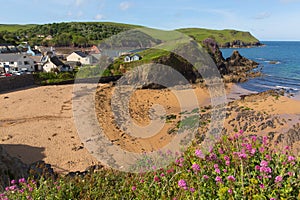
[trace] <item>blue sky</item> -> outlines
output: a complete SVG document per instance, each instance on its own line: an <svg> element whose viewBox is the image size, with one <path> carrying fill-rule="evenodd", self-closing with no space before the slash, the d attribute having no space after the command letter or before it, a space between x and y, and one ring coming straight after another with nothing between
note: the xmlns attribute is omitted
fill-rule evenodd
<svg viewBox="0 0 300 200"><path fill-rule="evenodd" d="M249 31L260 40L300 40L300 0L205 0L153 0L149 1L135 0L49 0L45 1L41 0L0 0L1 5L0 20L0 24L8 24L49 23L67 21L109 21L143 25L150 27L162 29L174 29L184 27L200 27L216 29L233 29Z"/></svg>

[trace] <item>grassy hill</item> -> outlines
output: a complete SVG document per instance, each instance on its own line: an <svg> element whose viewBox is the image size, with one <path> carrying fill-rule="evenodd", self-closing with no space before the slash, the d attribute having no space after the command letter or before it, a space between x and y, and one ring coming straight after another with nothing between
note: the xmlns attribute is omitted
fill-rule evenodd
<svg viewBox="0 0 300 200"><path fill-rule="evenodd" d="M143 27L137 25L107 22L69 22L67 23L63 22L61 23L57 23L38 25L31 24L27 25L5 24L0 24L0 41L4 42L17 44L22 42L27 41L32 45L70 46L87 46L98 43L104 39L108 38L121 32L136 28ZM215 39L220 46L225 47L230 47L234 45L240 45L236 41L240 42L246 46L255 45L260 41L248 32L233 30L214 30L199 28L184 28L182 29L177 29L177 31L188 35L194 38L196 41L201 42L207 38ZM46 36L50 35L54 38L47 41L44 37L40 37L41 35L46 37Z"/></svg>
<svg viewBox="0 0 300 200"><path fill-rule="evenodd" d="M177 29L177 31L181 32L188 35L193 38L198 42L201 42L207 38L211 38L215 40L220 46L224 46L228 45L225 43L234 43L234 41L241 41L246 44L249 45L253 45L259 42L259 40L253 36L250 32L246 32L234 30L224 29L226 30L215 30L199 28L185 28L183 29Z"/></svg>
<svg viewBox="0 0 300 200"><path fill-rule="evenodd" d="M0 32L5 31L11 32L15 32L21 30L26 30L34 27L37 25L31 24L26 25L10 24L0 24Z"/></svg>

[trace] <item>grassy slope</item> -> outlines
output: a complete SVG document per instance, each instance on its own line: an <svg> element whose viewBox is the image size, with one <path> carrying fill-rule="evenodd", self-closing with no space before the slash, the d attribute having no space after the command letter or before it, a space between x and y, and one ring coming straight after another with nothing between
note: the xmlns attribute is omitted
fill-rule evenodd
<svg viewBox="0 0 300 200"><path fill-rule="evenodd" d="M12 24L0 24L0 32L2 31L15 32L22 29L24 30L29 29L37 25L31 24L24 25Z"/></svg>
<svg viewBox="0 0 300 200"><path fill-rule="evenodd" d="M28 24L24 25L12 24L0 24L0 31L2 31L15 32L23 29L24 30L29 29L40 25L36 24ZM114 26L124 28L138 28L142 26L137 25L125 24L121 23L109 22L68 22L71 23L83 23L92 25L95 24L101 24L109 26Z"/></svg>
<svg viewBox="0 0 300 200"><path fill-rule="evenodd" d="M218 44L223 44L227 42L231 42L235 40L239 40L244 42L247 43L255 43L259 41L258 39L257 39L248 32L247 32L232 30L224 29L226 30L214 30L199 28L186 28L182 29L178 29L177 31L181 32L188 35L192 37L198 42L200 42L207 38L211 38L216 40Z"/></svg>

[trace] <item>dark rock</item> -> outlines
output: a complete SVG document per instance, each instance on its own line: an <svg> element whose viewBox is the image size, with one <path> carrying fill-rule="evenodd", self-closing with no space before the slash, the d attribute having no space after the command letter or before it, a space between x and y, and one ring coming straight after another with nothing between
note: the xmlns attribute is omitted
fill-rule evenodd
<svg viewBox="0 0 300 200"><path fill-rule="evenodd" d="M28 176L28 165L24 164L22 161L17 158L11 157L4 149L0 144L0 190L3 191L3 190L5 187L5 186L9 185L10 181L14 179L15 180L21 178L27 178Z"/></svg>

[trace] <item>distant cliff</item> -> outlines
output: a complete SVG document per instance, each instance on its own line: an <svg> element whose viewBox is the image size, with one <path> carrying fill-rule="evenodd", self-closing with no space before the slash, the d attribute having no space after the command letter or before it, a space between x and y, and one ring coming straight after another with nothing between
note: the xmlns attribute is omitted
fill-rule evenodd
<svg viewBox="0 0 300 200"><path fill-rule="evenodd" d="M220 48L240 48L255 47L263 45L262 43L249 32L246 32L234 30L224 29L226 30L216 30L197 28L185 28L183 29L178 29L177 31L181 32L188 35L200 43L206 39L209 38L215 40Z"/></svg>

